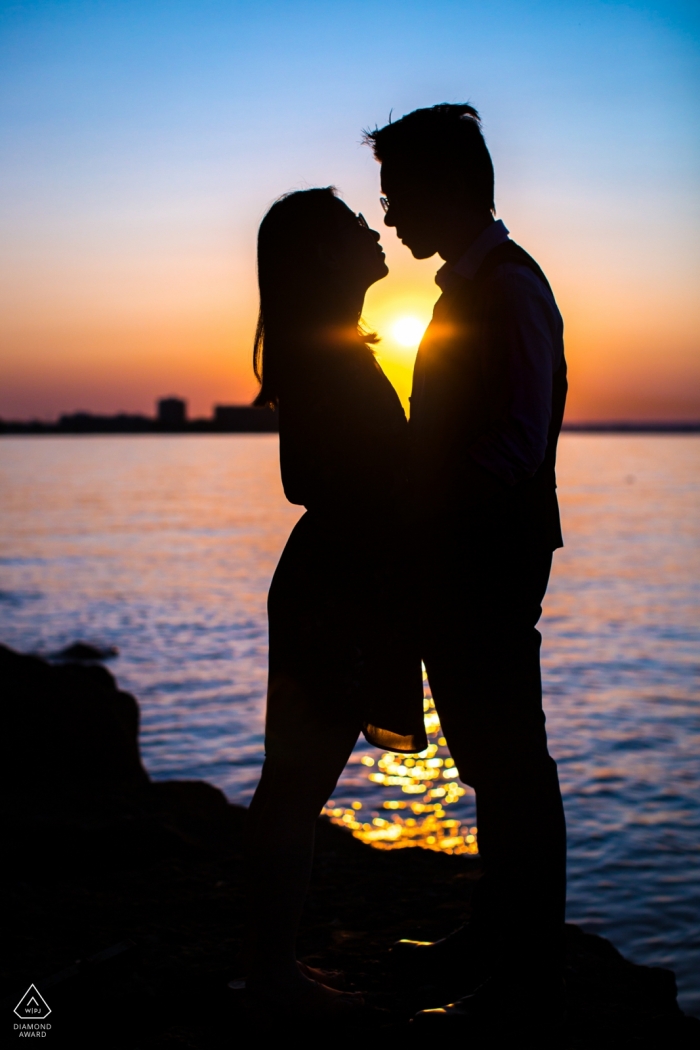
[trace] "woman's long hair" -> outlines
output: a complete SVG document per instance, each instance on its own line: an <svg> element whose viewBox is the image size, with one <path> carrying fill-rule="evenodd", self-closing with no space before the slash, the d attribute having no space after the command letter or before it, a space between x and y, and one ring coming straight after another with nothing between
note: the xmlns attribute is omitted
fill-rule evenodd
<svg viewBox="0 0 700 1050"><path fill-rule="evenodd" d="M322 254L324 246L332 246L348 214L347 207L338 199L334 186L291 192L275 202L264 217L258 233L258 276L260 295L260 309L254 343L253 368L261 387L253 404L263 407L277 404L284 375L293 374L301 352L312 349L322 335L345 328L367 343L375 341L375 337L359 329L359 314L351 290L344 288L336 273L323 263Z"/></svg>

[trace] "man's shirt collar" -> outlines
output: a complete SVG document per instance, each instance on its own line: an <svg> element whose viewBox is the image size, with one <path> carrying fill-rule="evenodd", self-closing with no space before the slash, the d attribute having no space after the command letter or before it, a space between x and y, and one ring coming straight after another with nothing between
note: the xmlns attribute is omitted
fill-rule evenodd
<svg viewBox="0 0 700 1050"><path fill-rule="evenodd" d="M453 274L472 280L483 261L490 251L508 239L509 232L502 220L497 220L485 228L471 244L462 257L452 266L447 262L436 272L435 281L443 292L453 283Z"/></svg>

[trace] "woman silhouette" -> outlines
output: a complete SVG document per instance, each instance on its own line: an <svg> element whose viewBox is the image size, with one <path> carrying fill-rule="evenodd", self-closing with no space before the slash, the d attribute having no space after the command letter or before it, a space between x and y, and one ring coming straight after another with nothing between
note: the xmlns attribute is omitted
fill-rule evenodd
<svg viewBox="0 0 700 1050"><path fill-rule="evenodd" d="M273 578L268 599L270 647L264 766L249 812L247 865L249 885L248 992L256 1001L297 1012L321 1013L356 1010L363 1000L331 987L338 977L297 963L295 944L312 862L315 821L333 790L361 731L376 746L410 754L426 748L420 659L411 635L403 556L404 516L401 511L408 427L399 399L376 361L360 322L365 291L388 273L378 235L337 197L332 187L291 193L274 204L261 223L258 242L260 313L254 349L254 370L262 386L255 404L279 407L281 476L287 499L308 508L289 538Z"/></svg>

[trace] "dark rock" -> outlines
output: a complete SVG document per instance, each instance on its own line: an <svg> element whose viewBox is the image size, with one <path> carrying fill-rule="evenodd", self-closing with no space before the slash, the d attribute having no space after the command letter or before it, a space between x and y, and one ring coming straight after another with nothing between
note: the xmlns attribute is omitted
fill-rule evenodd
<svg viewBox="0 0 700 1050"><path fill-rule="evenodd" d="M31 983L37 983L51 1005L55 1045L151 1050L168 1047L214 1050L260 1039L261 1028L284 1040L315 1041L309 1023L277 1026L247 1011L245 995L228 989L243 936L246 910L241 852L246 810L229 804L220 791L201 781L152 783L144 770L138 753L138 706L103 667L72 664L57 667L0 646L0 679L4 695L5 730L2 746L2 812L5 853L2 894L7 934L0 943L2 999L10 1010ZM299 942L300 955L310 963L346 972L350 987L363 989L372 1011L364 1022L376 1041L390 1033L412 1046L409 1019L418 1009L444 1002L444 990L431 974L410 987L389 965L389 946L401 936L433 939L468 918L470 893L480 873L475 863L418 849L384 852L363 845L346 831L322 819L318 827L316 860ZM605 939L567 926L568 1050L687 1050L700 1046L699 1022L680 1013L671 971L631 964ZM336 1044L347 1030L324 1030L323 1041Z"/></svg>
<svg viewBox="0 0 700 1050"><path fill-rule="evenodd" d="M0 645L0 678L3 700L4 731L0 745L1 807L10 804L13 813L44 815L89 814L104 816L106 812L122 812L126 803L144 794L150 782L139 757L138 742L139 710L134 696L119 690L112 675L102 666L73 664L54 666L35 656L22 655Z"/></svg>
<svg viewBox="0 0 700 1050"><path fill-rule="evenodd" d="M119 690L112 675L100 665L68 663L55 666L35 656L22 655L0 645L0 677L6 728L0 743L0 817L6 837L23 845L10 855L15 865L27 871L41 859L42 866L65 869L87 864L124 866L132 859L153 856L182 856L208 849L230 833L232 822L240 821L239 808L230 806L220 790L202 781L151 782L142 764L138 748L139 710L134 696Z"/></svg>
<svg viewBox="0 0 700 1050"><path fill-rule="evenodd" d="M80 662L87 661L102 661L113 658L119 655L119 649L113 646L103 647L94 646L88 643L78 641L53 654L53 660Z"/></svg>
<svg viewBox="0 0 700 1050"><path fill-rule="evenodd" d="M571 1028L578 1033L580 1047L592 1046L602 1038L602 1046L637 1047L700 1047L700 1021L685 1016L678 1006L675 975L668 969L636 965L627 961L606 938L585 932L577 926L567 923L567 987Z"/></svg>

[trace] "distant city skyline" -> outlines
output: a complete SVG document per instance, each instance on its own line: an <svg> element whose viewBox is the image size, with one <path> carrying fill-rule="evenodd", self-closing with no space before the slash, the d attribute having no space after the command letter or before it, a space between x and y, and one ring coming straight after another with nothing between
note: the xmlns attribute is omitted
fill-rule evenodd
<svg viewBox="0 0 700 1050"><path fill-rule="evenodd" d="M433 278L441 259L416 263L382 222L378 167L361 141L361 129L434 102L469 100L480 109L496 168L497 213L550 277L564 317L571 379L568 419L700 419L700 372L698 270L700 160L698 59L700 9L691 3L587 0L437 0L429 6L417 0L256 0L144 0L140 3L38 0L30 5L6 5L0 13L0 111L2 115L3 300L0 304L0 418L49 420L74 411L151 413L154 390L185 390L192 416L202 416L215 404L248 403L256 391L250 363L256 312L255 243L257 225L274 198L292 188L331 184L381 232L391 275L369 291L365 319L380 334L379 359L407 405L416 340L438 294Z"/></svg>
<svg viewBox="0 0 700 1050"><path fill-rule="evenodd" d="M60 414L57 419L51 421L6 419L0 418L0 435L71 434L100 434L104 435L193 433L269 433L278 431L278 412L269 408L259 408L249 404L214 404L209 415L189 416L186 399L174 396L156 399L153 414L133 412L99 413L84 410Z"/></svg>
<svg viewBox="0 0 700 1050"><path fill-rule="evenodd" d="M0 417L0 433L33 433L32 425L67 432L125 432L157 429L159 424L167 430L187 429L197 433L210 430L264 432L278 429L265 423L262 417L271 416L277 419L277 410L270 411L256 407L250 402L218 403L212 404L208 414L202 412L190 415L188 398L171 394L153 399L152 411L133 412L122 410L111 412L97 412L84 407L71 412L60 412L52 419ZM606 432L663 432L700 433L700 415L694 417L658 418L652 420L624 418L565 420L564 429L583 432L600 430ZM102 425L109 422L121 425L105 429ZM148 423L147 427L139 427L139 422ZM95 422L92 430L90 421Z"/></svg>

